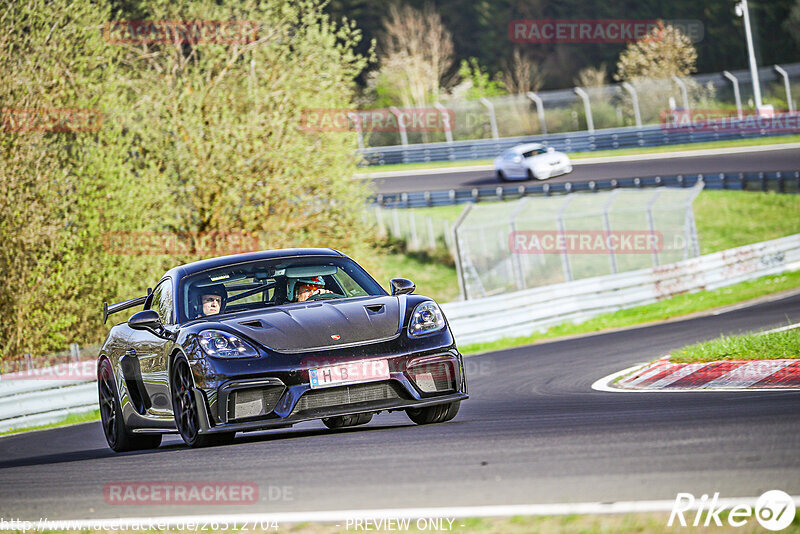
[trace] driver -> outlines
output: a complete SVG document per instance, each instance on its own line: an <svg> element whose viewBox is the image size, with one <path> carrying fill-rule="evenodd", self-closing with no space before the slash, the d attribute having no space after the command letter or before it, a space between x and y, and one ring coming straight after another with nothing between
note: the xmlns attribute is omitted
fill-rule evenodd
<svg viewBox="0 0 800 534"><path fill-rule="evenodd" d="M198 302L200 310L200 317L219 314L224 310L227 299L227 292L223 284L218 284L210 286L199 288L198 295Z"/></svg>
<svg viewBox="0 0 800 534"><path fill-rule="evenodd" d="M333 293L330 290L324 289L325 283L322 276L314 276L316 277L298 279L295 285L295 302L303 302L313 295L328 293Z"/></svg>

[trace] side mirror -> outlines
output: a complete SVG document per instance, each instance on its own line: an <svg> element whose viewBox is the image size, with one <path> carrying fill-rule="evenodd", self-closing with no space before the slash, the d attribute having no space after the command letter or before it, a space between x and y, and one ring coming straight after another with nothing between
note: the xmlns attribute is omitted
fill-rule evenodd
<svg viewBox="0 0 800 534"><path fill-rule="evenodd" d="M390 280L391 289L392 291L392 296L407 294L411 294L416 288L415 284L411 281L407 279L401 278L395 278Z"/></svg>
<svg viewBox="0 0 800 534"><path fill-rule="evenodd" d="M128 324L130 328L138 330L148 330L158 335L163 330L158 313L154 310L144 310L134 314L128 321Z"/></svg>

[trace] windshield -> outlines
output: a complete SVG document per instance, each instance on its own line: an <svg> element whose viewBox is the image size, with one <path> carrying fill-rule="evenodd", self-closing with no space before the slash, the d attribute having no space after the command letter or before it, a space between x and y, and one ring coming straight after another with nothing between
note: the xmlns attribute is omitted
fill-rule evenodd
<svg viewBox="0 0 800 534"><path fill-rule="evenodd" d="M357 264L349 258L320 257L282 258L229 265L205 271L185 278L181 281L179 311L181 322L224 313L232 313L306 301L348 298L387 294L383 288Z"/></svg>

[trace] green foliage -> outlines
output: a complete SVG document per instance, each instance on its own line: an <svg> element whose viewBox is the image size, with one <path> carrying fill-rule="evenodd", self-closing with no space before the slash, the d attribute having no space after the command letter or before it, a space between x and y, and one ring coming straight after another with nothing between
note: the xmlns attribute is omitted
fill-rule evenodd
<svg viewBox="0 0 800 534"><path fill-rule="evenodd" d="M490 97L504 95L506 92L503 82L496 75L493 79L488 72L482 69L477 58L472 57L466 60L462 60L459 69L458 74L462 81L469 84L465 97L470 100L474 100L483 97Z"/></svg>
<svg viewBox="0 0 800 534"><path fill-rule="evenodd" d="M307 132L300 127L305 109L347 107L354 79L366 62L353 50L361 35L352 25L335 23L322 13L320 0L204 1L181 4L160 0L129 3L127 10L112 12L111 3L35 0L3 6L4 33L0 37L0 100L6 108L92 108L102 113L102 127L87 132L3 131L0 138L0 179L7 194L0 198L0 233L5 245L0 251L0 270L5 282L0 288L5 310L0 319L0 357L17 358L24 352L45 353L71 342L96 342L104 335L100 311L103 300L113 301L139 296L171 265L219 253L201 250L167 250L150 256L136 252L144 236L155 236L169 249L169 236L230 233L258 240L259 247L330 246L359 255L374 241L371 229L361 223L367 189L351 177L355 170L354 133ZM257 40L245 43L151 43L119 44L103 37L107 21L145 18L149 20L255 21L259 27ZM109 248L109 235L122 236Z"/></svg>

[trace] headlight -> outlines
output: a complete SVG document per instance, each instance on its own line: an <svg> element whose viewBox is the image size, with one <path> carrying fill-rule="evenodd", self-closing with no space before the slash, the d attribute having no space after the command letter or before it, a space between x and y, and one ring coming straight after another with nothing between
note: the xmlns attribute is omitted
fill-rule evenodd
<svg viewBox="0 0 800 534"><path fill-rule="evenodd" d="M216 330L207 330L200 333L200 345L205 353L211 356L223 358L235 358L258 357L258 351L235 335L227 332Z"/></svg>
<svg viewBox="0 0 800 534"><path fill-rule="evenodd" d="M442 313L438 305L430 300L417 305L412 314L408 329L409 335L414 336L422 335L437 331L441 329L445 326L445 321Z"/></svg>

